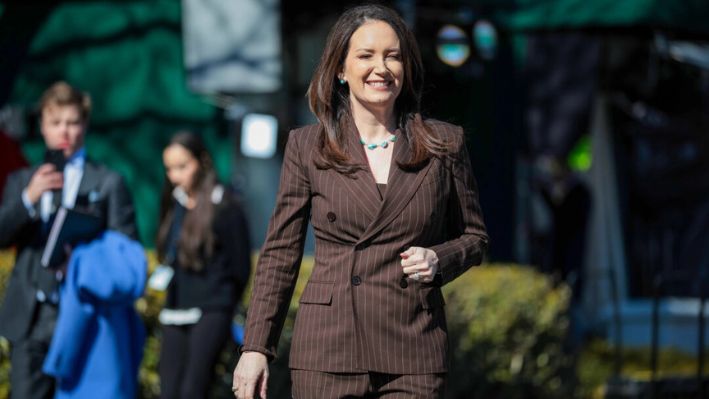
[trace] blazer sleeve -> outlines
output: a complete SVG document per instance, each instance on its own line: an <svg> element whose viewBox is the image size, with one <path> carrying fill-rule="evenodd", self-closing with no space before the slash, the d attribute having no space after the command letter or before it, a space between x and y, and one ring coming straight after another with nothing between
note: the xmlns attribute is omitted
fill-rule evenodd
<svg viewBox="0 0 709 399"><path fill-rule="evenodd" d="M106 183L109 200L107 212L107 229L120 232L133 239L138 240L135 222L135 212L132 199L123 179L118 173L113 172L108 175Z"/></svg>
<svg viewBox="0 0 709 399"><path fill-rule="evenodd" d="M266 238L257 264L251 299L248 307L244 341L241 351L255 351L263 353L271 360L275 358L277 345L297 278L302 258L308 220L310 214L311 200L310 184L306 168L302 162L297 131L291 131L285 150L284 158L275 208L269 224Z"/></svg>
<svg viewBox="0 0 709 399"><path fill-rule="evenodd" d="M242 289L247 285L251 270L251 246L247 219L241 206L236 200L230 199L228 204L219 216L224 223L218 231L220 235L219 239L223 244L227 257L226 259L229 276L236 280L238 286Z"/></svg>
<svg viewBox="0 0 709 399"><path fill-rule="evenodd" d="M23 203L21 198L24 188L22 172L15 172L9 176L6 182L0 204L0 248L5 248L10 246L16 244L24 228L37 221L32 218Z"/></svg>
<svg viewBox="0 0 709 399"><path fill-rule="evenodd" d="M478 196L477 187L461 127L459 130L455 136L456 148L449 158L451 175L453 180L449 200L446 222L449 229L448 241L430 248L437 254L443 285L453 280L471 267L481 263L488 246L488 239Z"/></svg>

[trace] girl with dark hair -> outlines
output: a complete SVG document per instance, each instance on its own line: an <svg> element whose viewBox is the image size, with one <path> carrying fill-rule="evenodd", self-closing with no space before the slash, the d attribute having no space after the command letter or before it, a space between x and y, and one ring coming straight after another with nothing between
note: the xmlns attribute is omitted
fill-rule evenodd
<svg viewBox="0 0 709 399"><path fill-rule="evenodd" d="M440 287L482 261L488 240L462 128L420 116L423 71L420 54L413 34L394 10L378 5L364 5L345 11L332 28L308 91L310 107L320 123L292 131L287 142L277 202L260 256L248 312L242 356L234 372L232 389L237 398L266 397L269 361L273 359L300 266L307 223L312 223L316 238L314 267L301 297L293 334L289 361L294 399L341 398L441 398L447 365L447 331Z"/></svg>
<svg viewBox="0 0 709 399"><path fill-rule="evenodd" d="M161 273L167 289L166 304L159 316L163 331L159 369L161 381L161 398L207 398L215 364L230 334L233 313L249 277L250 269L250 249L247 225L242 209L234 197L217 181L211 158L198 135L183 132L175 135L162 153L166 173L161 202L159 229L156 244L158 259L162 264Z"/></svg>

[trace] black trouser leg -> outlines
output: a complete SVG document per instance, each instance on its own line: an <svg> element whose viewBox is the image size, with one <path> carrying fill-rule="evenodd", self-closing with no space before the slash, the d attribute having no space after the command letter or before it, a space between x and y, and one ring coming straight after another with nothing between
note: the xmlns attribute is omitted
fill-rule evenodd
<svg viewBox="0 0 709 399"><path fill-rule="evenodd" d="M54 396L55 388L55 379L43 373L42 368L49 346L56 322L57 310L54 305L38 304L36 310L36 315L29 335L24 339L12 343L11 351L10 394L11 399L49 399Z"/></svg>
<svg viewBox="0 0 709 399"><path fill-rule="evenodd" d="M214 373L214 367L223 348L230 334L231 314L224 312L205 312L196 324L184 326L164 326L162 348L160 361L161 397L166 399L189 398L206 398L209 392L210 386Z"/></svg>

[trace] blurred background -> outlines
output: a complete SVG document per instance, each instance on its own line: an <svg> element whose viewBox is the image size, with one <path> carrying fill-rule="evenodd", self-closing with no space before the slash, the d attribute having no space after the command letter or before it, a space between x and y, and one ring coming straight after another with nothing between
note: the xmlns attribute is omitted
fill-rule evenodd
<svg viewBox="0 0 709 399"><path fill-rule="evenodd" d="M705 372L709 281L709 3L705 0L661 1L639 0L401 0L382 2L398 10L413 29L421 47L426 73L423 114L464 126L491 241L488 263L494 264L446 292L455 355L453 375L466 377L451 383L450 398L709 397ZM95 105L86 142L88 154L120 172L126 179L135 200L141 240L149 251L154 241L163 173L160 154L172 133L186 128L202 135L213 154L221 179L240 193L247 209L255 254L262 243L276 194L285 137L290 129L314 122L304 95L329 29L343 9L358 2L253 0L88 0L84 1L1 1L0 11L0 186L11 169L40 162L44 148L38 129L36 102L44 89L59 79L91 93ZM148 352L141 378L144 398L156 394ZM141 308L149 324L155 320L150 308L160 302L149 293ZM7 380L5 356L0 359L0 398ZM12 266L11 250L1 263L6 276ZM283 390L274 389L274 397L288 397L286 375ZM234 355L225 354L224 371L233 366ZM305 254L312 254L313 240L309 238ZM148 350L160 344L155 336Z"/></svg>

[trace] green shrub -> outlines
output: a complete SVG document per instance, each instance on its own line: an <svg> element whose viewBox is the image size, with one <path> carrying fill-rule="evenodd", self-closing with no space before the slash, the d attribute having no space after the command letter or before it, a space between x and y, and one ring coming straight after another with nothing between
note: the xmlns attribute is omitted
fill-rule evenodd
<svg viewBox="0 0 709 399"><path fill-rule="evenodd" d="M0 399L6 399L9 395L9 371L10 367L9 354L9 342L0 336ZM10 275L14 260L14 251L0 251L0 306L3 302L6 285Z"/></svg>
<svg viewBox="0 0 709 399"><path fill-rule="evenodd" d="M612 378L616 359L614 347L609 342L598 339L594 339L587 343L579 356L577 371L579 386L577 393L577 397L598 399L603 398L605 383ZM691 354L672 348L665 348L658 353L658 370L657 374L659 378L673 378L678 377L695 378L698 367L698 359L695 354ZM647 348L624 348L621 357L621 375L626 378L630 378L637 381L651 381L651 351ZM705 351L704 356L704 365L709 364L709 351ZM709 370L704 366L704 379L709 378Z"/></svg>
<svg viewBox="0 0 709 399"><path fill-rule="evenodd" d="M529 267L498 265L491 265L473 269L444 287L449 329L452 362L449 374L447 396L454 399L495 398L571 398L574 386L573 359L562 349L568 326L567 311L571 291L565 286L552 287L550 279Z"/></svg>

